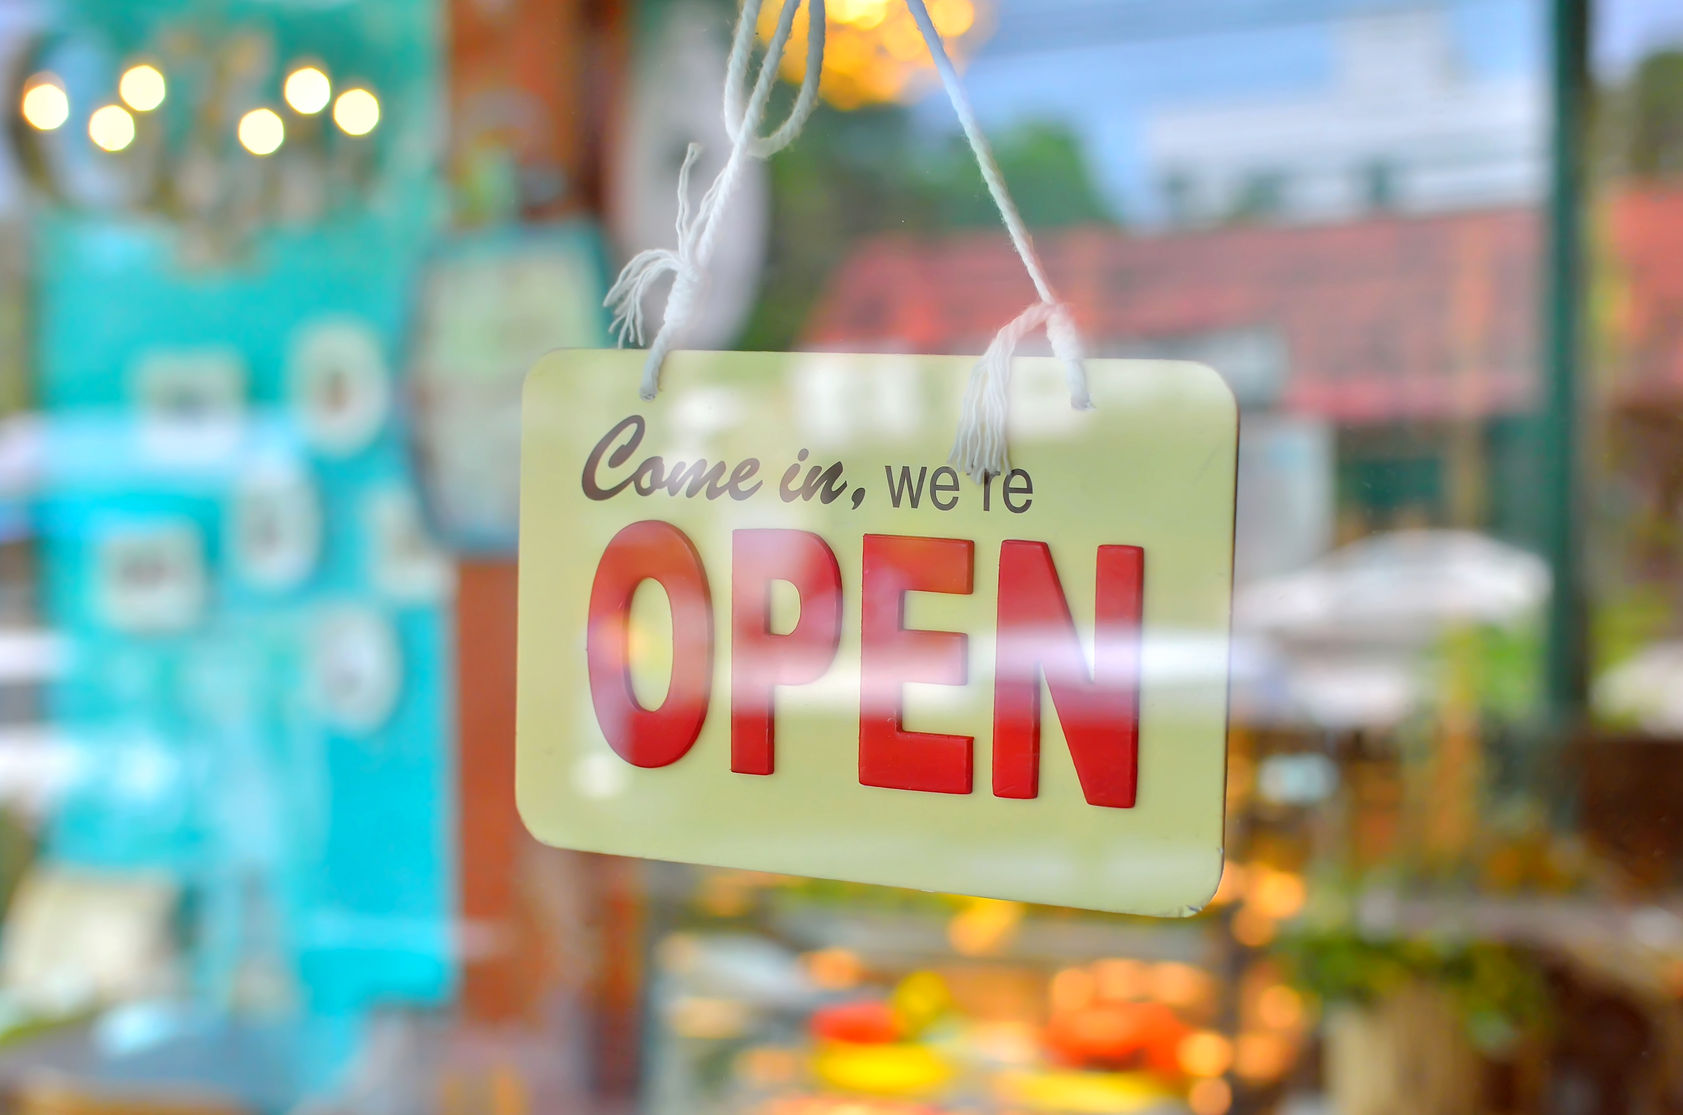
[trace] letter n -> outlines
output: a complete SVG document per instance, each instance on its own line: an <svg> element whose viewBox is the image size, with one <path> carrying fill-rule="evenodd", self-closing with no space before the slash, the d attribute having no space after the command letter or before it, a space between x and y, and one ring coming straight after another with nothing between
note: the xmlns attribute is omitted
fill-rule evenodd
<svg viewBox="0 0 1683 1115"><path fill-rule="evenodd" d="M1139 635L1143 597L1144 553L1140 547L1111 545L1098 547L1093 665L1090 669L1048 546L1042 542L1006 540L1000 550L994 711L993 786L996 797L1033 798L1038 795L1041 723L1041 678L1050 692L1086 800L1094 805L1131 809L1136 801L1138 752Z"/></svg>

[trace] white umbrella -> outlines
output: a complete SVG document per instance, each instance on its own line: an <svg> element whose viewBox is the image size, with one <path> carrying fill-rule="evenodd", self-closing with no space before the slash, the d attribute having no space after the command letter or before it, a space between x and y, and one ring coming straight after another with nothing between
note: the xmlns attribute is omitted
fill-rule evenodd
<svg viewBox="0 0 1683 1115"><path fill-rule="evenodd" d="M1420 530L1379 535L1340 549L1298 572L1253 583L1236 594L1235 627L1288 642L1322 642L1424 647L1450 628L1468 624L1510 624L1532 613L1547 596L1551 579L1545 563L1533 554L1473 532Z"/></svg>
<svg viewBox="0 0 1683 1115"><path fill-rule="evenodd" d="M1611 720L1634 723L1647 732L1670 735L1683 734L1683 642L1671 641L1655 644L1603 674L1593 685L1593 702L1596 713Z"/></svg>

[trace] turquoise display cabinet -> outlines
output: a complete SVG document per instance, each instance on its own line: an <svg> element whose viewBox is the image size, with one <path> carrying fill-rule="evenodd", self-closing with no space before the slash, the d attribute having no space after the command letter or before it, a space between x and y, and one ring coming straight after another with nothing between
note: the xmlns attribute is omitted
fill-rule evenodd
<svg viewBox="0 0 1683 1115"><path fill-rule="evenodd" d="M213 1009L289 1012L345 1040L310 1038L300 1086L330 1080L350 1051L358 1019L383 1006L441 1004L451 994L454 890L448 566L429 544L409 460L402 383L418 274L433 245L442 201L437 169L439 16L433 4L377 0L328 6L308 3L72 0L41 47L38 66L63 77L71 120L55 134L29 137L45 211L34 225L36 390L47 428L42 528L43 610L73 647L48 713L78 751L77 776L50 823L46 852L57 863L169 878L181 891L193 992ZM119 152L97 150L91 111L119 99L120 75L139 60L156 61L169 86L165 103L145 113L124 108L138 132ZM354 84L378 99L378 122L331 101L314 115L291 108L281 90L287 73L307 63L330 77L335 98ZM285 125L282 147L261 156L274 137L243 116L265 107Z"/></svg>

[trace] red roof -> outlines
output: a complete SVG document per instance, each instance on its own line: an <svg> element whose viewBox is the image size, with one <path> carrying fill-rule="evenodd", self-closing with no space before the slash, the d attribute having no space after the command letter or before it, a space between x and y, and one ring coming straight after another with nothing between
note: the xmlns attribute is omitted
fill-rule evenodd
<svg viewBox="0 0 1683 1115"><path fill-rule="evenodd" d="M1597 238L1616 267L1608 268L1607 280L1598 291L1597 304L1610 306L1604 339L1612 363L1620 372L1618 388L1622 396L1638 400L1664 399L1673 402L1683 379L1683 189L1644 189L1625 193L1609 209L1605 236Z"/></svg>
<svg viewBox="0 0 1683 1115"><path fill-rule="evenodd" d="M1335 225L1238 228L1144 237L1102 226L1042 233L1036 240L1058 293L1072 305L1092 352L1101 355L1238 329L1267 331L1282 344L1287 368L1282 406L1354 423L1513 412L1525 408L1535 396L1541 329L1542 215L1534 209L1513 209L1414 217L1394 216ZM805 342L812 348L978 353L997 329L1032 301L1033 290L1003 233L974 233L930 242L892 236L868 242L841 268L813 318ZM1683 386L1683 190L1625 195L1614 204L1614 241L1630 264L1629 328L1641 380Z"/></svg>

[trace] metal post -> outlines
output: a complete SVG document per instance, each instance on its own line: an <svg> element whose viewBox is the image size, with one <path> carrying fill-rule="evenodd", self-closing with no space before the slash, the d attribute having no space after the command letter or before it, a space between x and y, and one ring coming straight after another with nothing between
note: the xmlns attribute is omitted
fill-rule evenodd
<svg viewBox="0 0 1683 1115"><path fill-rule="evenodd" d="M1582 722L1586 700L1586 629L1581 536L1584 529L1578 385L1585 349L1582 327L1585 286L1584 201L1588 154L1587 133L1589 0L1550 0L1550 77L1553 119L1547 225L1545 316L1545 389L1536 447L1540 497L1541 542L1553 574L1554 588L1547 615L1546 688L1551 722L1558 731L1571 732Z"/></svg>

